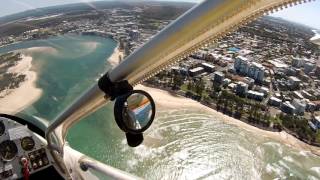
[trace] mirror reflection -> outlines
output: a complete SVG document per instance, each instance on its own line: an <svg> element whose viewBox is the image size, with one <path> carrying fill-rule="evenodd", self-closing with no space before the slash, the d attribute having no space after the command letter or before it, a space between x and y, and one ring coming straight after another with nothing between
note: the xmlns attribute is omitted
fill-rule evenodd
<svg viewBox="0 0 320 180"><path fill-rule="evenodd" d="M127 127L128 128L134 130L138 130L142 129L148 124L151 119L152 113L152 106L150 101L147 96L144 95L139 93L134 93L128 97L124 104L123 113L122 112L124 122Z"/></svg>

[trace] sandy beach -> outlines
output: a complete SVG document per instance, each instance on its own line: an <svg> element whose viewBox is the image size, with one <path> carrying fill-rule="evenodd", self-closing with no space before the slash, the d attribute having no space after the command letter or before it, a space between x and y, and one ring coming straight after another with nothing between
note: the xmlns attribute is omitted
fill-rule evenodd
<svg viewBox="0 0 320 180"><path fill-rule="evenodd" d="M51 47L31 47L33 48L23 49L16 52L22 52L22 58L17 65L8 69L9 72L12 73L22 74L26 75L26 79L22 84L21 82L20 87L15 89L11 89L6 91L2 91L0 94L0 113L14 114L22 110L31 105L40 98L42 94L42 90L36 87L37 75L35 71L31 71L32 65L32 60L31 53L38 52L44 52L52 54L58 53L56 49ZM112 55L108 60L113 67L119 63L119 56L123 57L124 53L120 51L118 47L116 47ZM96 46L97 44L86 44Z"/></svg>
<svg viewBox="0 0 320 180"><path fill-rule="evenodd" d="M139 85L134 88L144 90L151 94L159 108L189 108L202 110L212 115L215 119L220 120L226 123L238 126L240 128L253 132L259 136L263 136L279 141L284 144L300 150L309 151L316 155L320 156L320 148L309 145L297 139L284 131L280 132L274 132L266 131L250 125L241 121L228 116L214 110L203 105L196 101L180 96L171 93L163 90L148 87L141 85Z"/></svg>
<svg viewBox="0 0 320 180"><path fill-rule="evenodd" d="M309 151L316 155L320 156L320 148L309 145L301 141L293 136L289 134L284 131L278 132L274 132L263 130L236 119L228 116L222 113L205 106L198 102L191 99L187 98L162 90L141 85L139 85L134 88L144 90L151 94L154 99L157 106L161 108L179 108L183 109L186 108L190 108L202 110L210 114L217 119L229 124L235 125L239 127L248 131L254 132L256 134L270 138L297 149L305 151ZM119 51L119 48L117 47L112 55L108 60L113 67L119 64L119 55L123 56L123 52Z"/></svg>
<svg viewBox="0 0 320 180"><path fill-rule="evenodd" d="M37 74L34 72L30 70L32 66L32 57L30 56L22 55L22 58L17 65L8 69L9 72L13 73L22 74L26 75L26 80L22 83L21 84L19 88L6 91L7 92L1 92L1 96L5 95L4 97L0 98L0 112L3 113L14 114L20 111L29 106L41 97L42 91L42 90L36 87L35 83L37 79Z"/></svg>
<svg viewBox="0 0 320 180"><path fill-rule="evenodd" d="M120 51L119 48L119 44L114 50L113 54L106 60L112 65L110 66L114 67L119 64L119 57L120 55L123 60L124 56L124 52Z"/></svg>

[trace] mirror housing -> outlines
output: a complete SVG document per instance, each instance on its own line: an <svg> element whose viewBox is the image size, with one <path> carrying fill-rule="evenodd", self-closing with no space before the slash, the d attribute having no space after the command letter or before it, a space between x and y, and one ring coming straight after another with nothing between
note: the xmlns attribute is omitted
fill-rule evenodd
<svg viewBox="0 0 320 180"><path fill-rule="evenodd" d="M138 146L143 142L144 138L142 133L138 134L136 134L126 133L127 144L131 147L136 147Z"/></svg>
<svg viewBox="0 0 320 180"><path fill-rule="evenodd" d="M141 90L133 90L126 94L118 97L117 96L114 108L114 114L116 122L120 129L126 133L133 134L141 134L150 127L152 123L155 116L155 105L154 101L150 95L146 92Z"/></svg>
<svg viewBox="0 0 320 180"><path fill-rule="evenodd" d="M112 82L109 77L109 73L107 73L98 80L98 87L106 94L106 98L108 95L112 101L116 99L114 110L114 116L117 124L120 129L126 133L127 142L129 146L134 147L138 146L142 143L144 138L142 133L150 127L152 123L155 116L155 104L151 96L147 92L140 90L134 90L127 80L116 82Z"/></svg>
<svg viewBox="0 0 320 180"><path fill-rule="evenodd" d="M132 147L136 147L140 145L144 140L143 136L143 132L148 129L151 125L154 119L155 115L155 105L154 101L150 95L146 92L141 90L133 90L124 95L117 97L114 108L114 116L117 124L120 129L126 133L126 137L128 145Z"/></svg>

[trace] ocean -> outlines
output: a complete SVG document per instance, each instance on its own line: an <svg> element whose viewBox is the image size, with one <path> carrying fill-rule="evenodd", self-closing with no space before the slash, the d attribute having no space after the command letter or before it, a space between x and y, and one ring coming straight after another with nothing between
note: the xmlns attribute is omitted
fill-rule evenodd
<svg viewBox="0 0 320 180"><path fill-rule="evenodd" d="M129 172L146 179L320 179L320 157L314 155L309 152L293 148L264 136L223 122L217 117L208 114L200 109L185 109L181 108L171 109L163 107L158 108L154 123L145 134L145 142L137 148L130 148L126 143L124 134L118 129L113 116L113 104L111 103L84 119L73 127L68 134L67 140L72 147L83 153L107 164ZM37 47L52 47L55 51L39 51L25 50L24 52L33 57L33 70L38 73L37 87L42 89L44 93L39 100L19 114L27 119L30 115L49 120L53 119L76 98L84 92L91 84L96 82L100 75L112 66L105 61L112 53L117 44L114 40L95 36L65 35L42 40L27 41L0 48L0 53L16 50L21 51L28 48Z"/></svg>

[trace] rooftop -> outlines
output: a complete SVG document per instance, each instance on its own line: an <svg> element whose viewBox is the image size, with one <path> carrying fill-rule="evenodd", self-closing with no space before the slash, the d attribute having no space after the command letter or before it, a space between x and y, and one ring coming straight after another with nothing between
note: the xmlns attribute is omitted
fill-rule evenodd
<svg viewBox="0 0 320 180"><path fill-rule="evenodd" d="M284 105L291 108L292 109L296 109L289 101L285 101L287 102L283 103Z"/></svg>
<svg viewBox="0 0 320 180"><path fill-rule="evenodd" d="M215 66L207 63L202 63L202 65L207 67L214 68L215 68Z"/></svg>
<svg viewBox="0 0 320 180"><path fill-rule="evenodd" d="M232 47L227 50L234 52L239 52L240 50L241 49L234 47Z"/></svg>
<svg viewBox="0 0 320 180"><path fill-rule="evenodd" d="M248 58L242 56L238 56L237 59L241 59L243 61L248 61Z"/></svg>
<svg viewBox="0 0 320 180"><path fill-rule="evenodd" d="M219 71L218 71L214 73L215 75L224 76L224 73Z"/></svg>
<svg viewBox="0 0 320 180"><path fill-rule="evenodd" d="M264 70L266 68L261 64L256 62L252 62L252 65L259 68L260 69Z"/></svg>
<svg viewBox="0 0 320 180"><path fill-rule="evenodd" d="M288 68L288 65L283 63L284 62L282 62L278 60L270 60L267 62L269 62L277 68Z"/></svg>
<svg viewBox="0 0 320 180"><path fill-rule="evenodd" d="M248 94L252 94L256 96L264 96L264 94L256 91L249 90L248 93Z"/></svg>
<svg viewBox="0 0 320 180"><path fill-rule="evenodd" d="M204 70L204 68L202 67L196 67L198 68L191 69L190 72L196 72Z"/></svg>
<svg viewBox="0 0 320 180"><path fill-rule="evenodd" d="M240 81L238 82L237 83L237 84L242 86L246 86L249 85L241 81Z"/></svg>
<svg viewBox="0 0 320 180"><path fill-rule="evenodd" d="M293 92L294 94L295 95L301 99L303 99L304 98L300 92L296 91Z"/></svg>
<svg viewBox="0 0 320 180"><path fill-rule="evenodd" d="M271 97L270 100L278 102L281 102L281 100L275 97Z"/></svg>
<svg viewBox="0 0 320 180"><path fill-rule="evenodd" d="M298 78L294 76L290 76L289 79L296 82L300 82L302 81Z"/></svg>

